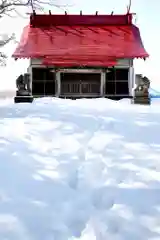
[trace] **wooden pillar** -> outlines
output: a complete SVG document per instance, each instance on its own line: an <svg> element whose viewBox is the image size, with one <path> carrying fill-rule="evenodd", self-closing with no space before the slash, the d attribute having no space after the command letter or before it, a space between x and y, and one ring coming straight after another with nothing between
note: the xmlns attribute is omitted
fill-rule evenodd
<svg viewBox="0 0 160 240"><path fill-rule="evenodd" d="M106 77L106 73L104 70L101 72L101 76L100 89L100 93L101 97L104 97L105 95L105 87Z"/></svg>
<svg viewBox="0 0 160 240"><path fill-rule="evenodd" d="M30 64L28 70L28 72L30 76L30 84L31 94L32 96L32 88L33 78L33 74L31 61L30 59Z"/></svg>
<svg viewBox="0 0 160 240"><path fill-rule="evenodd" d="M56 97L59 97L61 93L61 82L60 75L61 75L60 71L57 71L56 74L55 78L56 90L56 95L55 93Z"/></svg>
<svg viewBox="0 0 160 240"><path fill-rule="evenodd" d="M128 75L128 80L129 94L131 97L133 94L133 89L135 84L134 69L133 64L133 60L130 60L130 63Z"/></svg>

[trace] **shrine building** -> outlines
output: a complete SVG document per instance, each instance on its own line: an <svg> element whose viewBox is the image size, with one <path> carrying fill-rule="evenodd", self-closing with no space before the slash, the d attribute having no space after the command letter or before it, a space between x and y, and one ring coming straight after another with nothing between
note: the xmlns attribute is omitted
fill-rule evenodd
<svg viewBox="0 0 160 240"><path fill-rule="evenodd" d="M31 82L31 90L33 96L52 96L70 98L88 98L99 97L116 98L120 99L132 95L132 89L134 85L134 70L133 59L138 58L144 59L149 56L143 45L138 27L133 24L132 18L132 14L128 13L123 15L98 15L98 12L94 15L70 15L66 13L63 15L55 15L51 13L44 15L34 13L30 17L30 22L24 29L19 43L13 55L14 59L26 58L30 59L30 63L29 70Z"/></svg>

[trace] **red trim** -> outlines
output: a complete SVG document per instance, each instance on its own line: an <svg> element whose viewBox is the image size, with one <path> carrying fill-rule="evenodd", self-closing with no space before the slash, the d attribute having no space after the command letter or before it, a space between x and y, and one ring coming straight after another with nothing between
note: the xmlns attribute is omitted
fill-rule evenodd
<svg viewBox="0 0 160 240"><path fill-rule="evenodd" d="M97 60L91 61L83 59L77 59L79 60L73 59L65 59L51 58L47 58L47 57L42 60L42 65L50 66L63 67L80 66L90 66L94 67L99 66L105 67L110 66L115 66L117 64L117 60L115 59L106 59L102 61L103 60Z"/></svg>
<svg viewBox="0 0 160 240"><path fill-rule="evenodd" d="M31 26L35 27L54 26L77 26L79 25L88 26L115 25L123 25L132 24L132 14L118 15L67 15L39 15L41 14L37 15L38 14L34 15L31 15L30 20L30 22Z"/></svg>

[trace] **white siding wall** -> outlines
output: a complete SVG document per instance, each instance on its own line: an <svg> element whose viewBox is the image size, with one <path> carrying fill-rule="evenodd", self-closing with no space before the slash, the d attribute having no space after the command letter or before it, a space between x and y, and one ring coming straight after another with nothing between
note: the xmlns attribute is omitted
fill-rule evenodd
<svg viewBox="0 0 160 240"><path fill-rule="evenodd" d="M131 63L132 60L128 59L123 59L119 60L117 65L114 67L129 67ZM40 64L42 64L42 60L40 59L31 59L30 61L30 65L34 66L35 64L36 66L39 65L41 67L46 67Z"/></svg>

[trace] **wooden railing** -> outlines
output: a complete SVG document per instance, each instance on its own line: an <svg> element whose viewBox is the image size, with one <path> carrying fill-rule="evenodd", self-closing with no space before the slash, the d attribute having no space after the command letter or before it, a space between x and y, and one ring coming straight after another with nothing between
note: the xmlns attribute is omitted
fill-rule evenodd
<svg viewBox="0 0 160 240"><path fill-rule="evenodd" d="M61 95L93 95L91 94L95 95L96 93L96 95L100 94L100 83L94 82L85 82L81 81L83 82L62 82L61 85Z"/></svg>

